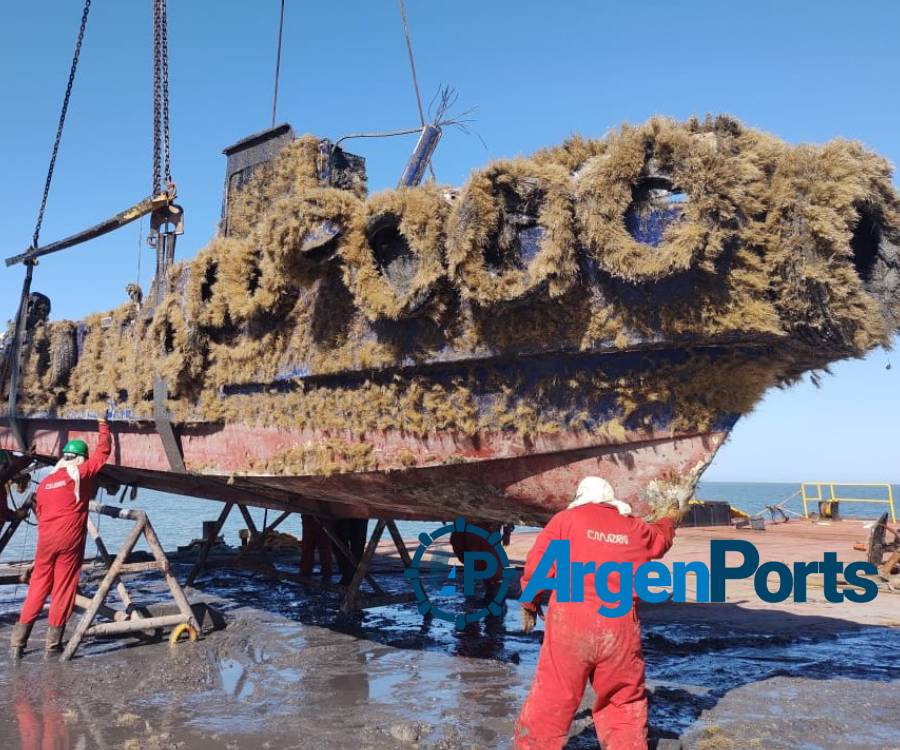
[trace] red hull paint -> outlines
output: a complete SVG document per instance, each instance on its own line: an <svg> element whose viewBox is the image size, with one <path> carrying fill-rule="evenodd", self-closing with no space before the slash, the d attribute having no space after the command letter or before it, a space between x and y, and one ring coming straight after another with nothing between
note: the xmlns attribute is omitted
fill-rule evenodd
<svg viewBox="0 0 900 750"><path fill-rule="evenodd" d="M113 423L114 453L105 474L118 481L186 495L337 516L387 517L424 520L445 519L460 514L472 520L501 520L540 524L569 502L581 477L592 473L610 479L618 494L644 515L650 510L653 483L665 481L692 487L728 434L722 431L702 434L675 434L646 431L627 433L622 441L605 440L591 433L569 432L529 438L506 432L483 433L473 438L449 433L420 438L389 431L364 436L372 446L379 470L327 475L276 475L259 468L294 447L319 444L324 437L314 432L233 425L197 425L182 427L181 444L189 474L171 473L160 438L150 424ZM93 444L96 438L94 422L23 419L27 440L45 457L56 456L67 439L78 436ZM0 425L0 447L16 449L10 430ZM398 456L415 457L415 467L405 469Z"/></svg>

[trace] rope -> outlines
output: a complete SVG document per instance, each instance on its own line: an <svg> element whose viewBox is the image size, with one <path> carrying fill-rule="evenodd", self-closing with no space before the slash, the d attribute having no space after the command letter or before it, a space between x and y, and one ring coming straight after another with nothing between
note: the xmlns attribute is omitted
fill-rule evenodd
<svg viewBox="0 0 900 750"><path fill-rule="evenodd" d="M406 11L405 0L398 0L399 7L410 67L421 127L424 129L426 124L420 91L418 82L414 56ZM429 160L429 169L432 179L437 179L432 165Z"/></svg>
<svg viewBox="0 0 900 750"><path fill-rule="evenodd" d="M277 43L276 62L274 78L274 86L272 108L271 127L274 128L276 121L277 103L279 86L283 28L284 22L285 0L281 0L280 15Z"/></svg>
<svg viewBox="0 0 900 750"><path fill-rule="evenodd" d="M56 135L52 151L41 202L32 239L32 247L38 247L39 238L58 153L65 124L69 103L77 69L91 3L91 0L85 0L84 7L64 97L57 128Z"/></svg>

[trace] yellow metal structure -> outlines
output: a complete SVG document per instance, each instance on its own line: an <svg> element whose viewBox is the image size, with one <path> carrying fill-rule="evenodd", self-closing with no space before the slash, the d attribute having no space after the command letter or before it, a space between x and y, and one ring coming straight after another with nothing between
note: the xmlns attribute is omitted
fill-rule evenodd
<svg viewBox="0 0 900 750"><path fill-rule="evenodd" d="M832 502L849 503L868 503L888 505L893 524L897 521L896 517L892 485L888 483L852 483L830 482L806 482L801 484L801 495L803 504L804 516L809 517L808 503ZM882 489L886 491L886 496L881 498L863 498L841 495L839 492L840 488L852 488L860 488Z"/></svg>

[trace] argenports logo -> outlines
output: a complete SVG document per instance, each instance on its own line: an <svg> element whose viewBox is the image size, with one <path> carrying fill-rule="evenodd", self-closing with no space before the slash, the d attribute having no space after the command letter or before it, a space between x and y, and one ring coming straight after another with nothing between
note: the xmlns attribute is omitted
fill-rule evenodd
<svg viewBox="0 0 900 750"><path fill-rule="evenodd" d="M479 526L468 523L460 516L453 523L442 526L429 533L419 534L420 543L413 556L411 565L405 572L405 577L410 581L416 596L419 612L454 624L457 630L464 630L466 626L493 615L497 617L501 614L511 578L518 574L511 566L501 542L501 531L489 532ZM428 566L428 571L423 571L423 558L435 542L442 537L449 536L455 532L473 535L486 541L493 551L466 551L463 555L462 577L464 595L468 597L475 593L475 586L478 581L489 581L499 576L499 583L491 599L485 607L472 611L468 610L456 611L436 605L429 596L426 584L427 579L443 579L444 583L437 593L443 596L455 594L458 568L445 562L433 563L442 559L440 555L432 556L432 564ZM445 552L443 559L449 557Z"/></svg>
<svg viewBox="0 0 900 750"><path fill-rule="evenodd" d="M756 596L766 603L778 603L791 599L799 604L807 601L807 583L810 575L821 577L824 596L829 603L864 603L872 601L878 595L878 585L873 578L877 572L876 565L861 561L846 563L839 560L836 552L823 552L822 561L785 563L778 561L761 562L758 550L752 543L742 540L710 540L710 564L701 561L675 562L670 568L658 559L635 566L629 562L587 562L571 561L569 540L553 540L548 545L522 593L520 602L532 602L541 592L555 592L557 603L584 602L586 586L592 585L601 604L597 613L607 617L620 617L631 611L635 598L651 603L688 601L688 574L694 577L696 602L726 602L726 583L730 580L752 579ZM588 537L613 549L618 545L627 544L627 538L588 531ZM741 555L741 562L736 565L729 564L728 555ZM607 557L615 557L614 550Z"/></svg>

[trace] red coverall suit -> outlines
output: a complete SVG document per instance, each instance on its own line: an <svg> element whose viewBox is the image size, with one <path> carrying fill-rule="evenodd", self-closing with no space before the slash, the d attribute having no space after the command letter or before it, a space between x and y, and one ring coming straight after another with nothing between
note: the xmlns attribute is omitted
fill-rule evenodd
<svg viewBox="0 0 900 750"><path fill-rule="evenodd" d="M332 541L323 528L320 521L314 516L309 514L301 514L302 526L302 543L300 569L301 575L308 577L312 575L315 559L316 551L318 551L322 577L328 581L332 575Z"/></svg>
<svg viewBox="0 0 900 750"><path fill-rule="evenodd" d="M605 750L645 750L647 746L647 707L639 623L634 609L617 619L597 612L603 603L595 592L593 573L584 576L584 602L557 602L554 591L545 619L545 634L532 687L516 723L515 748L549 750L564 747L573 716L581 702L587 681L591 681L596 697L592 710L597 736ZM539 535L527 558L522 585L525 589L549 543L554 540L569 540L571 562L595 562L598 567L605 562L630 562L634 567L663 555L671 546L675 531L674 521L669 517L652 524L631 516L622 516L614 506L604 504L587 504L557 513ZM617 582L610 581L610 590L617 591Z"/></svg>
<svg viewBox="0 0 900 750"><path fill-rule="evenodd" d="M48 622L51 627L61 627L66 624L73 611L77 586L83 562L89 501L96 491L96 477L108 459L111 451L111 440L108 425L101 421L99 425L99 439L97 447L86 461L78 467L80 479L80 502L76 502L74 482L64 468L53 472L42 480L37 490L35 511L39 524L35 560L29 587L19 620L23 624L34 622L38 617L49 594L51 601Z"/></svg>

